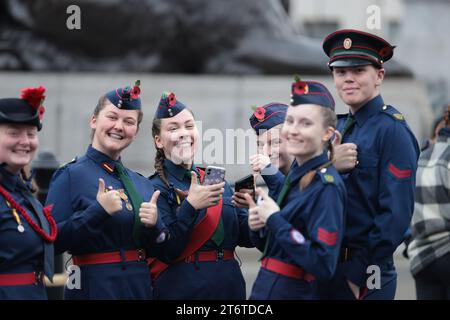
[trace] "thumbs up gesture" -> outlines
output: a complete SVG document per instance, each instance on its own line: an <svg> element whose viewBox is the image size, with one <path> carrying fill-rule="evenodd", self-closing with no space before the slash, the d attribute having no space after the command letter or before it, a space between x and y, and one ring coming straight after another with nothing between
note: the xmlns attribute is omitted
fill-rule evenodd
<svg viewBox="0 0 450 320"><path fill-rule="evenodd" d="M270 163L271 165L271 159L266 155L261 154L257 154L250 157L250 162L251 168L254 174L261 174L261 173L265 167L266 168Z"/></svg>
<svg viewBox="0 0 450 320"><path fill-rule="evenodd" d="M160 194L160 190L156 190L153 194L149 202L144 202L142 203L140 208L139 213L140 220L143 225L148 228L154 227L156 224L158 216L157 207L157 200Z"/></svg>
<svg viewBox="0 0 450 320"><path fill-rule="evenodd" d="M248 212L249 214L248 219L248 223L250 230L255 231L257 231L261 229L265 226L265 223L260 219L258 211L259 208L255 203L253 199L249 194L245 193L244 196L247 201L249 209Z"/></svg>
<svg viewBox="0 0 450 320"><path fill-rule="evenodd" d="M334 165L338 171L343 173L351 170L358 164L357 159L358 153L356 144L352 143L346 143L342 144L342 137L338 130L335 131L336 136L333 142L332 142L334 150L334 161L335 159Z"/></svg>
<svg viewBox="0 0 450 320"><path fill-rule="evenodd" d="M268 195L262 188L257 188L256 192L262 201L256 205L257 206L252 208L257 212L259 221L265 224L266 224L268 218L274 213L280 211L280 209L276 202L271 198ZM255 205L254 201L251 199L249 195L245 195L250 206L251 205ZM251 206L249 212L249 220L250 218L250 210L252 210Z"/></svg>
<svg viewBox="0 0 450 320"><path fill-rule="evenodd" d="M118 190L105 190L105 183L103 179L99 178L99 183L98 192L96 198L99 203L103 208L109 215L114 215L122 210L122 201L119 194Z"/></svg>

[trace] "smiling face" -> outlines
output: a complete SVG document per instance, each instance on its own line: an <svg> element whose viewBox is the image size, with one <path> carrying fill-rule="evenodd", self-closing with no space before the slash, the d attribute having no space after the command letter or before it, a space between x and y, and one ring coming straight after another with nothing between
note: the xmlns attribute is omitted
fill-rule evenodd
<svg viewBox="0 0 450 320"><path fill-rule="evenodd" d="M283 124L280 124L270 129L264 131L257 136L257 141L258 153L268 156L270 159L272 164L278 168L290 167L293 159L287 152L286 147L286 141L281 136L281 131Z"/></svg>
<svg viewBox="0 0 450 320"><path fill-rule="evenodd" d="M166 158L177 164L181 164L188 168L191 166L196 151L199 134L195 122L193 115L188 109L185 109L173 117L169 118L161 119L159 133L156 132L154 136L155 144L158 149L162 149Z"/></svg>
<svg viewBox="0 0 450 320"><path fill-rule="evenodd" d="M354 113L366 103L379 94L379 87L383 81L385 72L384 69L378 69L371 65L365 65L367 66L349 67L333 67L333 77L339 95L343 102L350 106L353 112Z"/></svg>
<svg viewBox="0 0 450 320"><path fill-rule="evenodd" d="M295 157L298 163L302 164L308 160L323 153L325 146L332 136L334 132L334 127L325 124L325 119L324 112L331 112L331 110L326 110L321 106L309 104L297 106L290 106L288 109L282 131L282 135L286 140L286 151Z"/></svg>
<svg viewBox="0 0 450 320"><path fill-rule="evenodd" d="M16 124L0 124L0 163L6 163L6 168L11 172L15 174L19 172L23 167L31 162L38 147L39 142L37 132L37 127L32 125Z"/></svg>
<svg viewBox="0 0 450 320"><path fill-rule="evenodd" d="M129 146L135 139L137 137L139 110L123 110L116 107L107 100L106 100L103 107L97 115L93 115L90 122L90 126L93 130L92 146L99 151L107 155L114 160L118 159L122 150Z"/></svg>

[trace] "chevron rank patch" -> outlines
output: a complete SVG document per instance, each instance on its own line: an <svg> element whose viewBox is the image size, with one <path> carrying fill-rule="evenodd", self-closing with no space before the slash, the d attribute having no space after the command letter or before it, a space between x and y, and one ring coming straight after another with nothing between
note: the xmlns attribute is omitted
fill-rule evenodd
<svg viewBox="0 0 450 320"><path fill-rule="evenodd" d="M338 238L337 232L330 232L323 228L318 228L318 231L317 240L330 246L332 246L336 245L337 241L337 236Z"/></svg>
<svg viewBox="0 0 450 320"><path fill-rule="evenodd" d="M397 168L394 164L390 163L389 162L388 170L391 174L400 179L407 178L411 177L412 173L412 170L403 170L399 168Z"/></svg>

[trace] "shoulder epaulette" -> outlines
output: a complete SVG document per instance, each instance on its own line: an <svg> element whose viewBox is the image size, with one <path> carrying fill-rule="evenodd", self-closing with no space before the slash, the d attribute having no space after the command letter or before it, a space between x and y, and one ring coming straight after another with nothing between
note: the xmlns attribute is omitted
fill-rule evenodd
<svg viewBox="0 0 450 320"><path fill-rule="evenodd" d="M317 173L320 177L323 183L334 183L335 181L334 176L328 173L328 170L325 168L322 169L317 171Z"/></svg>
<svg viewBox="0 0 450 320"><path fill-rule="evenodd" d="M381 112L388 115L392 118L398 121L405 121L405 119L403 115L397 110L393 107L389 105L385 105L381 107Z"/></svg>
<svg viewBox="0 0 450 320"><path fill-rule="evenodd" d="M60 165L59 169L60 169L67 166L68 165L76 162L77 161L77 157L74 158L70 161L61 165Z"/></svg>

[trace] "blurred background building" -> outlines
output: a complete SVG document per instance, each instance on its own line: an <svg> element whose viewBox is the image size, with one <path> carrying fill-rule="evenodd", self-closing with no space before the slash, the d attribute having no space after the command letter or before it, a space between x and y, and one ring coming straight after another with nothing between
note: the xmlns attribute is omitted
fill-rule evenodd
<svg viewBox="0 0 450 320"><path fill-rule="evenodd" d="M450 12L450 1L446 0L345 0L341 1L325 0L310 1L306 0L289 0L288 5L289 14L294 24L306 36L317 39L322 39L334 30L345 28L354 28L368 31L377 34L397 46L394 56L411 70L415 78L422 81L427 91L427 99L435 112L441 114L443 107L450 99L450 67L448 61L450 54L450 38L448 34L450 23L448 16ZM379 7L381 22L381 29L367 29L367 22L374 9L373 6Z"/></svg>

